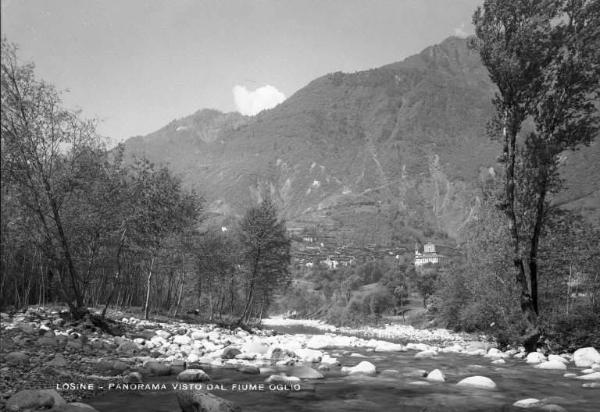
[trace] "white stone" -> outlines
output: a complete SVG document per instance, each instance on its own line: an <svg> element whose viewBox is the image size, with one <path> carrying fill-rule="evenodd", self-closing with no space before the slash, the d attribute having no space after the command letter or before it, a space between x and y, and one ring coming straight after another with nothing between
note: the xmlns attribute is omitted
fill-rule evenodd
<svg viewBox="0 0 600 412"><path fill-rule="evenodd" d="M548 360L551 361L557 361L565 363L565 364L569 362L568 360L563 357L558 355L551 354L548 356Z"/></svg>
<svg viewBox="0 0 600 412"><path fill-rule="evenodd" d="M491 362L493 364L504 364L507 362L503 359L497 359Z"/></svg>
<svg viewBox="0 0 600 412"><path fill-rule="evenodd" d="M189 336L185 335L175 335L173 339L173 343L181 345L190 345L192 341L192 340Z"/></svg>
<svg viewBox="0 0 600 412"><path fill-rule="evenodd" d="M361 374L372 376L376 374L376 366L371 363L367 361L361 361L359 364L353 367L343 367L341 370L342 374L354 375Z"/></svg>
<svg viewBox="0 0 600 412"><path fill-rule="evenodd" d="M596 363L600 363L600 354L597 350L592 347L587 347L579 349L574 352L573 357L575 363L577 367L589 367Z"/></svg>
<svg viewBox="0 0 600 412"><path fill-rule="evenodd" d="M576 379L585 380L596 380L600 381L600 372L594 372L592 373L576 377L578 378Z"/></svg>
<svg viewBox="0 0 600 412"><path fill-rule="evenodd" d="M171 335L172 334L168 332L163 330L157 330L155 333L155 335L160 337L164 339L168 339Z"/></svg>
<svg viewBox="0 0 600 412"><path fill-rule="evenodd" d="M438 369L434 369L427 375L426 379L430 381L439 382L443 382L445 381L445 377L443 373Z"/></svg>
<svg viewBox="0 0 600 412"><path fill-rule="evenodd" d="M367 357L359 353L353 353L349 356L351 357L358 358L365 358Z"/></svg>
<svg viewBox="0 0 600 412"><path fill-rule="evenodd" d="M567 368L566 364L560 361L556 360L551 360L549 361L540 363L534 367L541 369L556 370L566 370Z"/></svg>
<svg viewBox="0 0 600 412"><path fill-rule="evenodd" d="M413 356L417 359L434 357L437 356L437 352L433 350L426 350L418 353Z"/></svg>
<svg viewBox="0 0 600 412"><path fill-rule="evenodd" d="M460 386L472 387L486 389L496 389L496 384L492 380L486 377L482 376L474 376L465 378L458 382L457 385Z"/></svg>
<svg viewBox="0 0 600 412"><path fill-rule="evenodd" d="M323 355L322 352L316 350L310 349L297 349L296 348L295 353L302 361L316 363L321 361Z"/></svg>
<svg viewBox="0 0 600 412"><path fill-rule="evenodd" d="M265 354L269 351L269 347L265 345L260 342L255 341L251 341L243 345L241 349L243 353L258 354Z"/></svg>
<svg viewBox="0 0 600 412"><path fill-rule="evenodd" d="M526 398L528 399L523 399L518 401L513 404L513 406L521 408L527 408L536 407L541 405L541 401L539 399L533 398Z"/></svg>
<svg viewBox="0 0 600 412"><path fill-rule="evenodd" d="M394 352L405 351L406 349L403 345L389 342L379 342L375 348L374 347L375 352Z"/></svg>
<svg viewBox="0 0 600 412"><path fill-rule="evenodd" d="M529 364L535 364L540 363L546 361L546 359L544 355L538 352L532 352L528 354L526 358L526 362Z"/></svg>
<svg viewBox="0 0 600 412"><path fill-rule="evenodd" d="M577 376L575 373L565 373L563 376L563 377L568 378L573 378Z"/></svg>

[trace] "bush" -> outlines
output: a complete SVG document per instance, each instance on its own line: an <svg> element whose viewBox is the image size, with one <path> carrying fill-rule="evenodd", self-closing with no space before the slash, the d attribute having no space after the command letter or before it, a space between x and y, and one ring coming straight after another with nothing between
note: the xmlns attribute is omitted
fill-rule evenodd
<svg viewBox="0 0 600 412"><path fill-rule="evenodd" d="M569 314L565 314L549 320L542 320L544 333L548 344L553 348L559 348L565 350L575 350L582 347L592 346L597 348L600 347L600 316L596 313L588 308L580 308Z"/></svg>

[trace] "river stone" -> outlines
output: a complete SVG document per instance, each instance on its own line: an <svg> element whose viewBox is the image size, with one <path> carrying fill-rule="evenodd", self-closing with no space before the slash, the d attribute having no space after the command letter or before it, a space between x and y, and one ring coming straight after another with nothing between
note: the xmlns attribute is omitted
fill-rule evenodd
<svg viewBox="0 0 600 412"><path fill-rule="evenodd" d="M48 412L98 412L98 410L87 404L79 402L71 403L53 408Z"/></svg>
<svg viewBox="0 0 600 412"><path fill-rule="evenodd" d="M266 383L283 384L289 384L298 383L300 382L300 378L293 376L287 376L286 374L282 373L283 374L273 375L269 376L265 381Z"/></svg>
<svg viewBox="0 0 600 412"><path fill-rule="evenodd" d="M48 367L49 366L58 367L66 367L68 364L67 360L64 357L61 353L57 353L51 361L47 362Z"/></svg>
<svg viewBox="0 0 600 412"><path fill-rule="evenodd" d="M241 412L241 408L232 402L206 392L197 391L195 392L184 391L182 392L177 392L177 399L182 412Z"/></svg>
<svg viewBox="0 0 600 412"><path fill-rule="evenodd" d="M12 352L6 355L6 363L9 365L15 365L27 363L29 360L29 356L23 352Z"/></svg>
<svg viewBox="0 0 600 412"><path fill-rule="evenodd" d="M485 389L496 389L496 384L492 380L486 377L482 376L474 376L465 378L458 382L456 386L462 386L478 388Z"/></svg>
<svg viewBox="0 0 600 412"><path fill-rule="evenodd" d="M533 398L526 398L528 399L523 399L515 402L514 404L513 402L513 406L521 408L527 408L536 407L541 405L541 401L539 399Z"/></svg>
<svg viewBox="0 0 600 412"><path fill-rule="evenodd" d="M342 374L354 375L361 374L369 376L374 376L376 373L376 366L371 363L367 361L362 361L357 365L353 367L343 367L341 370Z"/></svg>
<svg viewBox="0 0 600 412"><path fill-rule="evenodd" d="M426 358L429 358L437 356L437 352L433 350L426 350L418 353L413 356L417 359Z"/></svg>
<svg viewBox="0 0 600 412"><path fill-rule="evenodd" d="M546 361L546 359L544 355L538 352L532 352L527 355L526 359L526 363L531 364L536 364L541 363Z"/></svg>
<svg viewBox="0 0 600 412"><path fill-rule="evenodd" d="M187 369L177 374L177 380L181 382L204 382L210 380L210 378L203 370L199 369Z"/></svg>
<svg viewBox="0 0 600 412"><path fill-rule="evenodd" d="M573 355L573 359L577 367L591 367L595 363L600 363L600 354L597 350L592 347L585 347L587 348L582 348L575 351Z"/></svg>
<svg viewBox="0 0 600 412"><path fill-rule="evenodd" d="M299 366L291 368L286 372L291 376L295 376L301 379L321 379L325 376L313 368L306 366Z"/></svg>
<svg viewBox="0 0 600 412"><path fill-rule="evenodd" d="M172 334L164 330L157 330L156 332L155 330L155 335L165 340L169 338L171 335Z"/></svg>
<svg viewBox="0 0 600 412"><path fill-rule="evenodd" d="M221 359L231 359L235 358L235 356L239 355L241 352L238 348L230 346L229 346L222 350Z"/></svg>
<svg viewBox="0 0 600 412"><path fill-rule="evenodd" d="M592 373L587 374L580 376L578 376L577 379L584 380L596 380L600 381L600 372L594 372Z"/></svg>
<svg viewBox="0 0 600 412"><path fill-rule="evenodd" d="M249 342L242 346L242 353L255 354L265 354L269 351L269 347L259 342L253 341Z"/></svg>
<svg viewBox="0 0 600 412"><path fill-rule="evenodd" d="M500 358L501 359L498 359L494 360L490 363L498 365L498 364L502 365L500 364L506 364L506 361L505 360Z"/></svg>
<svg viewBox="0 0 600 412"><path fill-rule="evenodd" d="M143 381L142 376L139 372L131 372L124 377L123 382L127 384L140 383Z"/></svg>
<svg viewBox="0 0 600 412"><path fill-rule="evenodd" d="M321 362L322 356L323 358L323 353L320 351L312 349L297 349L294 351L297 357L301 360L305 362L317 363Z"/></svg>
<svg viewBox="0 0 600 412"><path fill-rule="evenodd" d="M167 376L171 374L171 370L170 366L161 362L155 361L149 361L145 363L144 367L148 369L152 375L157 376Z"/></svg>
<svg viewBox="0 0 600 412"><path fill-rule="evenodd" d="M6 406L7 411L14 412L31 409L49 408L49 407L65 405L66 403L62 397L53 389L48 389L44 390L23 390L16 393L7 401Z"/></svg>
<svg viewBox="0 0 600 412"><path fill-rule="evenodd" d="M130 355L134 354L139 351L138 345L131 341L122 341L117 348L117 352L121 354Z"/></svg>
<svg viewBox="0 0 600 412"><path fill-rule="evenodd" d="M192 340L189 336L185 335L175 335L173 339L173 343L180 345L190 345L192 341Z"/></svg>
<svg viewBox="0 0 600 412"><path fill-rule="evenodd" d="M600 388L600 383L598 382L593 382L591 383L586 383L581 386L584 388Z"/></svg>
<svg viewBox="0 0 600 412"><path fill-rule="evenodd" d="M556 370L566 370L567 368L566 364L557 360L553 359L555 360L550 360L546 362L542 362L534 367L541 369Z"/></svg>
<svg viewBox="0 0 600 412"><path fill-rule="evenodd" d="M430 381L439 382L444 382L445 380L444 374L438 369L434 369L427 375L426 379Z"/></svg>
<svg viewBox="0 0 600 412"><path fill-rule="evenodd" d="M551 354L548 356L548 360L551 361L558 361L567 364L569 361L563 357L558 355Z"/></svg>

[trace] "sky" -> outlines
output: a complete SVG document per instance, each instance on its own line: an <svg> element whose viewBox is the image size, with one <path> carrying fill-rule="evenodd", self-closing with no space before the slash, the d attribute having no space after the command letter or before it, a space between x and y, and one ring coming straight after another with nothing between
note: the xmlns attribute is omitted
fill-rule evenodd
<svg viewBox="0 0 600 412"><path fill-rule="evenodd" d="M353 72L377 67L401 60L452 35L464 36L472 33L471 16L482 0L85 0L1 0L1 34L19 47L18 55L23 62L35 62L37 75L65 92L64 103L68 108L82 110L83 117L99 119L98 132L116 142L132 136L150 133L173 121L205 107L251 115L278 104L317 77L336 71Z"/></svg>

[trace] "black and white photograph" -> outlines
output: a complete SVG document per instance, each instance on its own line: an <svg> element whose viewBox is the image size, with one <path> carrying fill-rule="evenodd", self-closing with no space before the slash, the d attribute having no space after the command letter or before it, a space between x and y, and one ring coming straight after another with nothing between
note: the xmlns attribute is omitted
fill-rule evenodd
<svg viewBox="0 0 600 412"><path fill-rule="evenodd" d="M600 0L1 0L0 295L0 412L475 412L499 411L600 412Z"/></svg>

